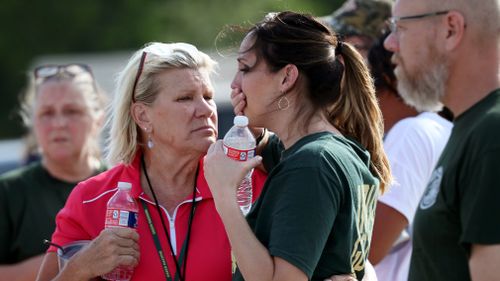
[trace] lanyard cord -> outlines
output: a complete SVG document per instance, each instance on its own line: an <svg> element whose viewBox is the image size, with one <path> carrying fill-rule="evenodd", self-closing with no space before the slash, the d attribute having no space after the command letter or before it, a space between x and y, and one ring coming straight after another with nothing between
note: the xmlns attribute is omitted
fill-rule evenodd
<svg viewBox="0 0 500 281"><path fill-rule="evenodd" d="M160 217L161 223L169 244L169 248L175 263L176 269L178 273L179 279L181 281L185 281L186 268L188 252L190 236L191 232L193 217L194 219L195 208L196 200L195 202L196 190L196 183L198 176L199 170L199 166L197 166L195 177L195 183L193 189L193 193L191 210L188 223L188 229L186 239L186 249L185 254L183 260L184 278L183 278L179 263L173 250L169 234L168 233L156 195L150 182L145 163L144 156L141 157L141 162L143 169L148 185L153 197L155 203L156 209ZM182 260L182 254L180 258Z"/></svg>

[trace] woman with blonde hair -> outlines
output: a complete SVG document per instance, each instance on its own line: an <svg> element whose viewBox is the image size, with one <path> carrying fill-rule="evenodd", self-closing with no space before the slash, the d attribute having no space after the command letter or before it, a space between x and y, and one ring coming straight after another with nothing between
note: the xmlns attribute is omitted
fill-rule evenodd
<svg viewBox="0 0 500 281"><path fill-rule="evenodd" d="M99 143L99 135L103 122L106 97L98 87L89 66L82 64L70 64L66 65L45 65L37 67L30 76L27 90L23 98L22 109L23 118L40 156L40 160L0 176L0 276L6 280L34 280L46 249L43 240L49 239L55 227L55 218L58 211L63 207L68 196L78 182L104 171L106 167L102 164Z"/></svg>
<svg viewBox="0 0 500 281"><path fill-rule="evenodd" d="M59 271L55 246L49 248L37 280L87 280L107 274L118 266L128 266L134 268L131 280L231 280L231 259L229 243L222 224L213 204L213 199L204 178L202 160L208 148L217 138L217 115L212 84L210 79L215 63L210 57L192 45L184 43L150 43L133 55L120 75L112 107L109 138L107 149L109 161L114 167L108 171L79 184L72 193L66 205L57 217L57 227L52 237L52 242L61 245L80 240L90 240L90 243L69 260L65 267ZM137 228L104 228L107 201L115 193L118 182L128 182L132 184L131 194L139 207ZM258 171L254 175L254 186L261 186L266 175Z"/></svg>

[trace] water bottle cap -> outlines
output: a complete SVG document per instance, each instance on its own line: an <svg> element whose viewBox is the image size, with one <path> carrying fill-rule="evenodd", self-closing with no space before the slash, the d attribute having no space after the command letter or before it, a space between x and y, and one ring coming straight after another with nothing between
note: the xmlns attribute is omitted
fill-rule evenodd
<svg viewBox="0 0 500 281"><path fill-rule="evenodd" d="M242 115L237 115L239 116L235 116L234 121L234 125L241 127L248 126L248 119L247 117Z"/></svg>
<svg viewBox="0 0 500 281"><path fill-rule="evenodd" d="M118 182L118 189L123 190L130 190L132 186L132 184L128 182Z"/></svg>

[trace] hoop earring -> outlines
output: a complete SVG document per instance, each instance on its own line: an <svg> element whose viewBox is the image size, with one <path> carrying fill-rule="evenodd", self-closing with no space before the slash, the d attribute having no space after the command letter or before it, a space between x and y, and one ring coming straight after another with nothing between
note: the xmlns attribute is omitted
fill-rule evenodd
<svg viewBox="0 0 500 281"><path fill-rule="evenodd" d="M145 133L148 133L147 147L150 149L152 149L154 147L154 143L152 139L152 135L150 132L149 134L147 128L143 129L147 132Z"/></svg>
<svg viewBox="0 0 500 281"><path fill-rule="evenodd" d="M285 110L289 108L290 104L290 103L287 97L286 96L282 96L278 101L278 109L281 110Z"/></svg>

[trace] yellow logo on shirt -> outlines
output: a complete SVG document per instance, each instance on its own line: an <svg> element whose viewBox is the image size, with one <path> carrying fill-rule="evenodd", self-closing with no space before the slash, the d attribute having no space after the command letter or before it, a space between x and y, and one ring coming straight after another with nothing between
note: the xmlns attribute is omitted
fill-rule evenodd
<svg viewBox="0 0 500 281"><path fill-rule="evenodd" d="M356 228L359 236L358 237L354 244L351 257L351 263L353 267L353 272L364 270L367 254L370 244L374 220L375 209L378 195L378 187L375 185L362 185L357 187L362 191L357 193L356 208L356 212L357 216L356 221Z"/></svg>

